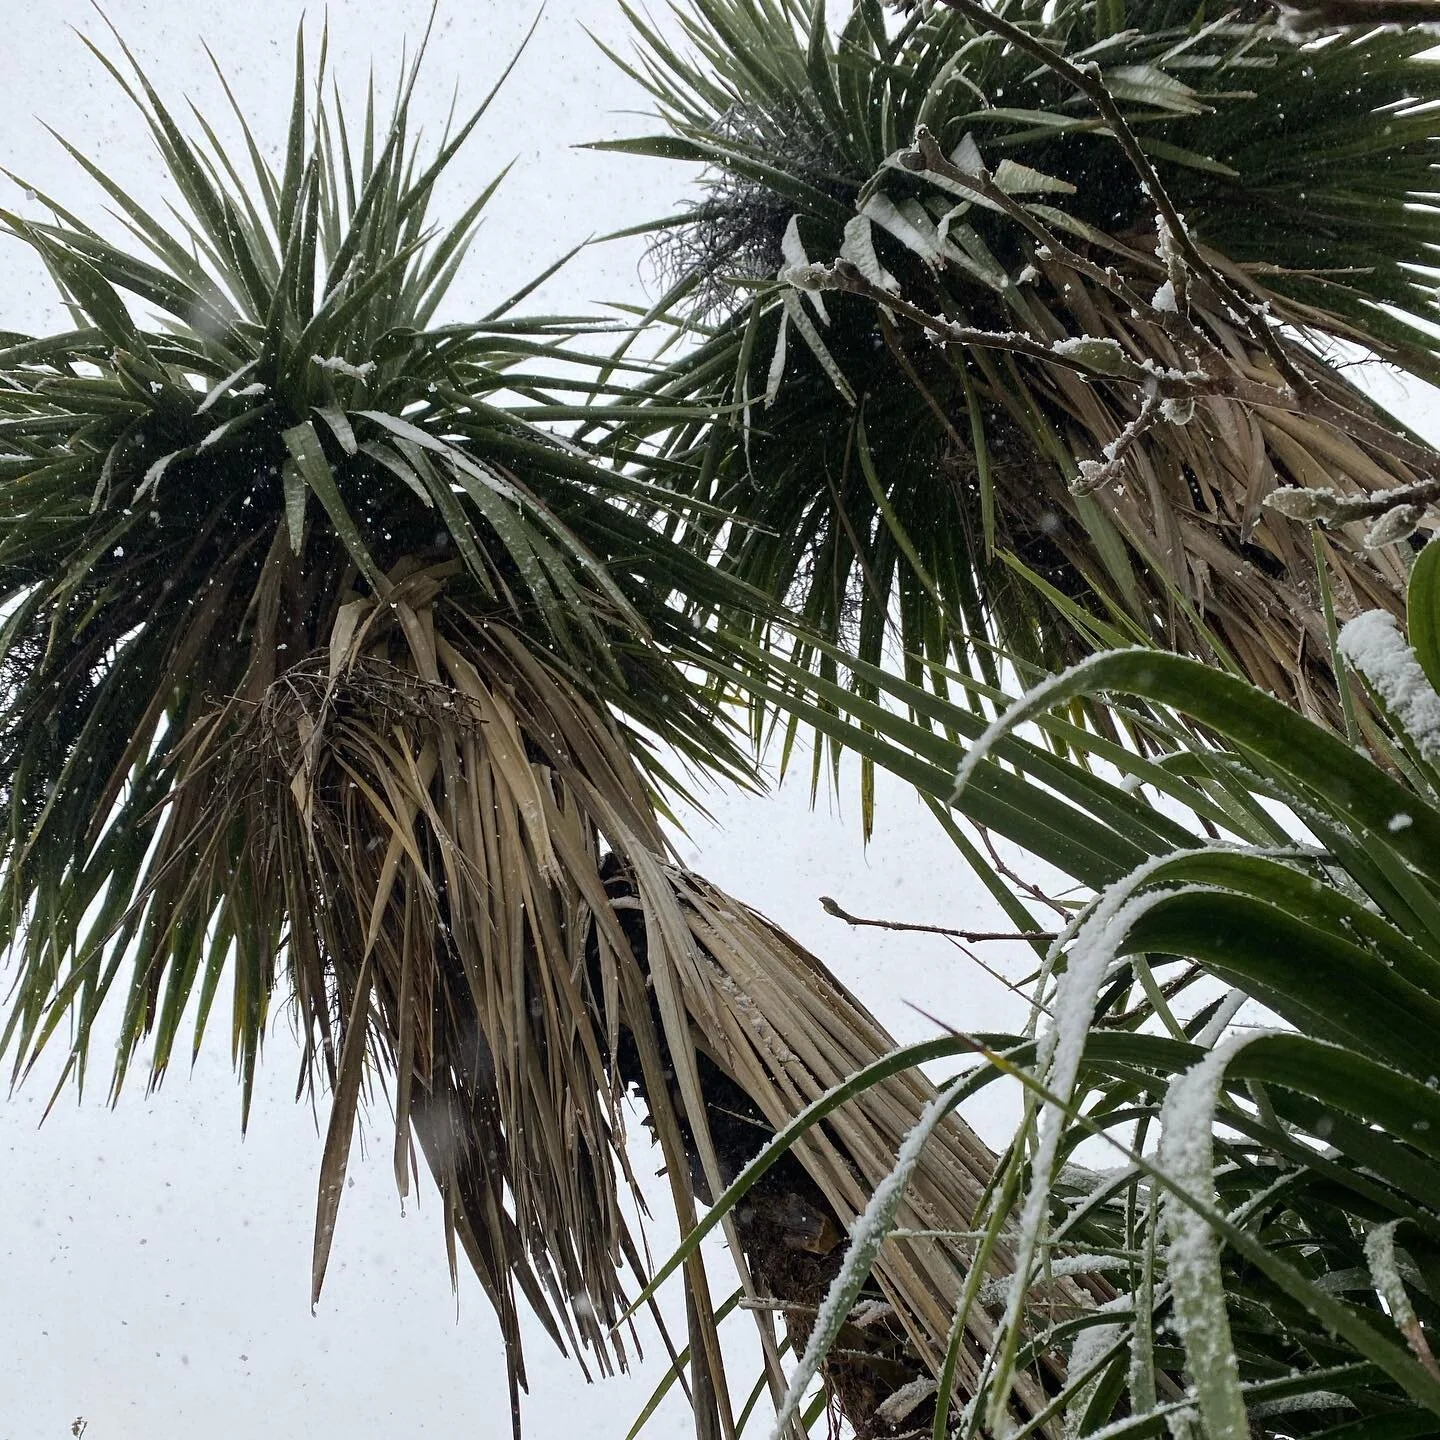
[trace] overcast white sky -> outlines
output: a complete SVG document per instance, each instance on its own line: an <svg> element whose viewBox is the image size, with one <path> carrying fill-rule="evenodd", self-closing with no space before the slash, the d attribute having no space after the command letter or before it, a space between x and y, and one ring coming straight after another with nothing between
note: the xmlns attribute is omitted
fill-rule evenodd
<svg viewBox="0 0 1440 1440"><path fill-rule="evenodd" d="M80 1106L68 1095L41 1129L44 1076L0 1104L0 1440L62 1440L83 1416L88 1440L210 1440L502 1436L508 1428L498 1333L479 1288L463 1275L457 1315L430 1195L402 1217L391 1180L384 1113L375 1116L377 1144L353 1162L325 1295L315 1317L307 1306L313 1187L320 1146L310 1114L292 1104L296 1049L283 1021L273 1033L248 1138L242 1142L222 1022L192 1078L177 1072L156 1097L129 1091L113 1113L103 1106L103 1081ZM830 893L855 913L964 925L1001 924L926 813L901 787L882 782L880 830L868 854L843 816L809 812L803 783L770 797L712 796L716 824L697 819L681 847L684 860L787 927L851 984L902 1040L929 1033L910 1001L971 1028L1003 1027L1017 1018L1009 996L939 940L852 930L821 912L816 897ZM449 214L509 159L519 157L458 288L455 314L479 313L584 237L672 211L686 184L686 167L576 151L577 142L646 129L631 113L645 102L588 41L581 24L622 46L625 28L615 0L551 0L535 41L439 200ZM103 24L83 0L0 1L0 163L89 214L96 198L39 123L53 124L149 204L161 199L158 163L127 104L69 28L103 39ZM297 0L111 0L110 13L168 98L184 92L218 115L222 105L200 42L209 41L263 139L276 145L285 123ZM457 81L464 99L479 99L530 23L527 5L445 3L415 110L437 132ZM619 1440L647 1398L658 1368L592 1388L534 1332L526 1428L538 1440ZM360 99L372 56L382 81L393 76L402 46L422 31L429 0L331 4L331 58L345 94ZM553 309L640 296L641 246L636 243L587 252L546 290ZM14 243L0 241L0 329L43 330L58 321L43 273ZM648 1433L665 1438L689 1433L683 1407L671 1405ZM994 1137L1003 1129L1005 1110L996 1104L975 1118ZM1399 400L1433 435L1440 410ZM1026 956L1001 950L986 957L1023 974ZM0 205L25 205L23 193L0 178Z"/></svg>
<svg viewBox="0 0 1440 1440"><path fill-rule="evenodd" d="M319 1141L309 1112L292 1104L296 1050L284 1021L274 1030L248 1136L242 1143L222 1019L193 1077L176 1072L156 1097L128 1091L113 1113L103 1105L103 1081L79 1106L69 1095L37 1130L48 1089L42 1076L0 1104L0 1440L63 1440L77 1416L88 1420L87 1440L297 1440L301 1437L498 1436L508 1432L499 1338L483 1294L463 1275L457 1315L431 1196L402 1217L390 1174L385 1113L374 1117L378 1142L353 1164L325 1294L314 1318L308 1308L309 1253ZM841 816L809 813L803 782L771 798L713 796L714 825L697 819L681 850L687 862L789 928L853 985L902 1039L930 1033L907 1001L979 1029L1015 1020L1006 995L941 941L853 931L820 911L817 896L831 893L853 912L940 923L998 924L928 815L902 788L881 783L881 829L868 855ZM578 142L646 129L632 113L645 99L596 52L582 25L623 46L624 23L614 0L551 0L534 42L438 201L449 214L510 158L519 157L458 286L455 315L481 312L579 240L673 210L688 176L685 167L573 150ZM149 204L163 196L158 162L126 102L69 28L103 40L102 22L82 0L0 1L0 164L90 215L96 198L39 122L58 128ZM303 8L293 0L113 0L109 12L168 99L184 92L218 116L223 106L200 42L209 41L263 139L278 145L286 118L294 29ZM660 1367L590 1388L537 1330L531 1337L527 1431L538 1440L620 1440L648 1396ZM444 4L415 110L438 132L457 80L464 99L478 100L529 25L531 9L493 3ZM382 81L423 27L429 0L330 7L331 54L344 94L360 99L371 57ZM641 296L640 244L587 252L547 289L548 309ZM60 323L44 274L14 243L0 241L0 328L37 331ZM683 1405L663 1411L649 1433L663 1438L689 1433ZM26 205L24 194L0 178L0 205ZM742 1344L751 1322L734 1320Z"/></svg>

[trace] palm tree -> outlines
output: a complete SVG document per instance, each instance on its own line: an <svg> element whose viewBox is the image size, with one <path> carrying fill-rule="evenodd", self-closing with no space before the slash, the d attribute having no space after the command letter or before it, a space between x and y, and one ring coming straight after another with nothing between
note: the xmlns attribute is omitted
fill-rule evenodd
<svg viewBox="0 0 1440 1440"><path fill-rule="evenodd" d="M1374 28L1295 40L1263 3L1216 15L1187 0L943 0L891 21L877 0L860 0L834 35L824 9L781 0L697 0L679 13L687 50L636 19L638 55L617 58L656 98L666 133L608 146L702 165L700 199L658 229L654 255L672 284L665 303L697 342L651 389L661 408L688 397L727 408L713 427L651 425L660 442L653 477L725 517L690 533L735 575L790 600L813 631L878 664L895 634L916 680L926 659L996 681L1001 655L1030 675L1053 671L1098 644L1154 641L1234 670L1332 724L1343 705L1330 676L1331 609L1402 608L1410 532L1434 524L1435 457L1366 397L1344 369L1359 348L1422 380L1440 379L1433 325L1437 68L1422 32ZM801 663L833 677L834 659L801 646Z"/></svg>
<svg viewBox="0 0 1440 1440"><path fill-rule="evenodd" d="M18 969L0 1041L20 1078L48 1045L68 1044L66 1075L85 1080L95 1017L117 991L124 1000L113 1088L149 1036L155 1086L186 1042L199 1046L224 983L232 989L231 1041L247 1104L276 993L288 988L305 1057L300 1085L332 1094L320 1176L312 1286L319 1294L333 1237L352 1132L369 1080L385 1084L395 1116L394 1172L403 1195L421 1154L441 1194L452 1269L462 1249L496 1308L508 1346L515 1427L525 1378L516 1306L530 1304L562 1348L591 1351L601 1370L626 1364L627 1277L646 1274L617 1199L628 1173L619 1106L626 1086L638 1084L664 1155L678 1225L693 1232L696 1199L717 1196L770 1132L887 1055L893 1043L821 965L759 916L672 863L660 824L679 764L745 779L744 756L707 686L742 667L745 653L711 618L765 602L675 542L644 513L668 498L562 433L593 395L609 400L642 363L587 359L585 320L514 317L525 291L473 324L432 323L493 185L448 229L426 219L435 180L483 116L494 93L427 158L406 133L417 60L386 117L370 98L354 126L298 47L284 167L275 173L236 107L243 151L227 152L205 119L192 142L122 44L123 64L94 53L142 112L183 203L169 229L73 148L130 233L121 246L48 199L52 220L0 216L49 266L75 327L48 337L0 334L0 771L5 819L0 934ZM935 1091L898 1065L802 1141L726 1223L743 1283L781 1297L797 1344L841 1256L839 1241ZM964 1244L921 1235L891 1245L877 1273L890 1318L864 1330L829 1376L856 1425L940 1361L968 1257ZM965 1231L990 1179L993 1157L956 1120L926 1149L903 1212L915 1230ZM685 1260L697 1434L734 1434L713 1305L697 1253ZM1039 1410L1050 1374L1043 1363L1016 1383L1017 1415ZM993 1315L975 1312L961 1390L993 1336ZM781 1387L776 1336L763 1316L772 1389ZM1051 1298L1086 1298L1068 1281Z"/></svg>

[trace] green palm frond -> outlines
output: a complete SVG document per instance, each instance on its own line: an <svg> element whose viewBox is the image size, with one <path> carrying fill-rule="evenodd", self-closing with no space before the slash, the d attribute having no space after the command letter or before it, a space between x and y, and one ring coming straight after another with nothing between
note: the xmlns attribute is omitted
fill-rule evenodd
<svg viewBox="0 0 1440 1440"><path fill-rule="evenodd" d="M47 1046L68 1046L65 1074L85 1078L92 1026L109 998L123 1004L114 1087L151 1036L150 1084L206 1031L223 984L234 991L230 1033L247 1107L276 987L291 986L310 1079L334 1091L317 1220L315 1287L322 1281L362 1080L371 1067L394 1082L397 1180L408 1186L412 1129L444 1195L453 1257L457 1237L499 1312L520 1385L516 1287L562 1344L592 1347L604 1368L623 1361L621 1272L640 1263L617 1208L624 1166L612 1048L621 1022L659 1053L642 974L615 927L600 877L601 852L665 854L656 814L678 785L664 757L738 777L748 774L734 737L682 664L723 654L722 639L669 606L671 591L735 595L717 575L633 513L647 492L562 435L585 398L620 389L584 357L584 320L512 318L508 304L476 324L432 324L494 183L448 228L426 215L436 178L485 113L490 97L430 154L409 138L410 69L391 112L349 123L300 41L283 169L272 170L237 110L244 151L228 152L204 119L190 140L134 60L98 57L140 109L184 205L163 225L75 150L130 234L118 244L56 205L51 219L2 218L48 265L75 327L52 337L6 336L0 358L0 803L4 812L0 936L16 969L0 1041L21 1076ZM659 1132L677 1176L689 1173L665 1085L649 1071ZM592 992L585 945L602 946ZM697 1269L702 1332L711 1310ZM694 1202L677 1181L682 1220Z"/></svg>
<svg viewBox="0 0 1440 1440"><path fill-rule="evenodd" d="M1097 464L1142 413L1144 373L1115 376L1046 352L1059 340L1091 336L1119 345L1128 365L1189 373L1196 361L1154 298L1167 281L1151 196L1092 103L1061 75L969 13L941 4L893 22L876 0L860 2L836 35L823 9L769 0L699 0L679 12L687 51L634 17L640 46L628 68L654 95L668 133L612 147L687 159L702 167L702 199L657 231L656 254L678 308L691 304L698 343L651 387L659 405L689 398L733 407L709 429L653 426L656 477L742 522L695 527L693 542L751 583L789 600L814 630L878 662L892 633L912 657L951 658L994 681L998 650L1029 671L1051 670L1085 652L1097 631L1159 641L1235 668L1332 722L1340 713L1326 674L1321 591L1306 530L1262 504L1275 488L1292 484L1360 495L1426 476L1432 459L1328 361L1335 339L1361 345L1420 378L1440 378L1433 332L1437 68L1420 33L1375 29L1297 45L1262 5L1211 18L1189 3L1008 3L993 13L1070 59L1096 68L1194 238L1215 282L1196 277L1190 311L1213 392L1144 432L1105 486L1076 495L1082 462ZM1365 527L1350 523L1326 536L1327 580L1344 609L1400 605L1406 551L1365 549ZM871 293L804 295L773 280L782 265L842 258ZM1245 388L1296 382L1318 397L1313 410L1244 400ZM1027 353L925 330L915 314L1032 344ZM958 177L939 173L914 148L923 136ZM1285 323L1264 336L1251 307Z"/></svg>
<svg viewBox="0 0 1440 1440"><path fill-rule="evenodd" d="M1037 1273L1049 1273L1054 1242L1123 1256L1130 1284L1117 1329L1073 1325L1068 1406L1071 1433L1141 1434L1162 1412L1196 1408L1203 1433L1263 1434L1434 1432L1440 1412L1440 1378L1426 1335L1437 1317L1433 1262L1437 1104L1432 1029L1440 1010L1436 884L1435 692L1387 612L1370 612L1344 633L1341 649L1372 683L1384 718L1370 734L1382 765L1246 684L1182 658L1140 651L1101 655L1041 688L978 741L974 758L1014 724L1088 689L1185 709L1218 739L1215 750L1192 752L1192 781L1248 801L1253 819L1237 809L1225 844L1155 854L1078 916L1051 954L1056 968L1036 996L1049 1010L1038 1046L1022 1040L1000 1067L1023 1082L1046 1139L1028 1149L1030 1193L1043 1194L1060 1158L1084 1139L1102 1135L1124 1171L1062 1219L1036 1205L1017 1247ZM999 1413L1014 1358L1029 1340L1016 1326L992 1375L991 1416ZM1254 804L1260 796L1306 818L1303 839L1280 828ZM1167 1397L1155 1380L1183 1362L1190 1390Z"/></svg>
<svg viewBox="0 0 1440 1440"><path fill-rule="evenodd" d="M937 1387L907 1414L908 1433L939 1439L1004 1433L1018 1388L1064 1353L1064 1375L1045 1372L1045 1417L1065 1435L1144 1438L1169 1433L1252 1437L1432 1435L1440 1431L1440 1228L1440 1090L1433 1037L1440 1020L1440 648L1440 545L1430 544L1415 565L1408 593L1409 645L1388 611L1358 616L1341 634L1337 649L1373 695L1358 747L1239 678L1150 646L1104 652L1037 686L992 724L879 668L863 675L888 705L816 683L831 707L814 722L975 823L990 825L1064 883L1072 910L1026 982L1030 1017L1018 1034L974 1034L960 1012L950 1035L919 1043L857 1073L780 1130L704 1218L709 1228L835 1112L910 1066L967 1065L941 1095L956 1108L999 1080L1021 1086L1024 1108L975 1224L952 1239L966 1256L1005 1253L999 1281L973 1271L958 1300ZM912 1165L935 1144L918 1123L835 1271L786 1399L798 1403L818 1361L854 1345L851 1305L915 1223L902 1207L919 1186ZM1075 724L1069 715L1080 696L1118 707L1141 701L1172 723L1148 758ZM1114 766L1120 786L1024 738L1031 725L1075 755ZM1091 1301L1026 1305L1059 1277L1086 1288ZM993 761L1004 760L1015 789L998 794ZM1164 796L1164 825L1142 795ZM1034 923L1012 895L1017 929Z"/></svg>
<svg viewBox="0 0 1440 1440"><path fill-rule="evenodd" d="M516 1429L525 1374L517 1309L530 1305L556 1341L606 1371L627 1364L626 1300L648 1277L620 1199L628 1172L620 1102L637 1086L661 1147L677 1226L695 1234L697 1197L719 1194L765 1136L894 1044L818 961L749 909L671 863L660 823L677 764L742 778L748 773L714 692L745 675L750 646L713 625L714 612L765 605L644 513L675 499L671 529L698 523L692 509L565 433L597 394L625 413L622 385L649 365L587 359L585 323L567 317L431 323L489 189L452 228L433 228L424 213L435 179L474 119L429 158L406 138L412 70L390 115L351 125L308 73L300 46L284 170L273 174L246 130L247 179L203 120L204 143L191 143L136 66L108 65L144 114L185 203L178 229L163 227L87 165L127 220L135 246L115 245L71 213L5 222L49 264L76 328L50 338L7 337L0 359L0 877L0 936L14 970L0 1040L18 1078L54 1047L82 1082L106 1004L120 1012L115 1088L148 1038L150 1085L200 1044L224 1003L246 1111L268 1021L288 990L304 1055L302 1084L332 1097L320 1172L312 1285L324 1282L357 1114L377 1082L394 1107L396 1184L409 1189L418 1153L440 1189L452 1271L463 1253L495 1306L507 1344ZM897 1076L842 1113L729 1229L742 1284L801 1302L839 1263L839 1242L933 1090L922 1076ZM856 1417L936 1365L968 1256L923 1235L887 1255L875 1282L894 1318L872 1336L873 1358L827 1376ZM921 1169L916 1228L963 1229L984 1193L994 1159L963 1123L951 1122ZM704 1264L693 1252L684 1265L696 1434L732 1440L737 1428ZM1016 1418L1034 1417L1047 1402L1039 1379L1017 1392ZM762 1315L770 1386L782 1385L772 1321Z"/></svg>

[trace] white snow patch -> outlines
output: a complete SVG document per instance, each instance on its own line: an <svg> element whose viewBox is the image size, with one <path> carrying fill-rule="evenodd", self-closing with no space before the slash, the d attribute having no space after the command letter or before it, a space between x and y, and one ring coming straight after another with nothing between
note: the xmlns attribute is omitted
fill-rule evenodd
<svg viewBox="0 0 1440 1440"><path fill-rule="evenodd" d="M937 1386L935 1381L928 1377L920 1377L897 1389L876 1407L875 1416L892 1429L902 1422L925 1400L935 1393Z"/></svg>
<svg viewBox="0 0 1440 1440"><path fill-rule="evenodd" d="M376 362L368 361L356 364L338 356L323 357L318 355L312 355L311 362L324 370L354 379L364 380L378 368Z"/></svg>
<svg viewBox="0 0 1440 1440"><path fill-rule="evenodd" d="M1393 1220L1371 1228L1365 1238L1364 1251L1376 1292L1384 1304L1394 1322L1404 1333L1419 1325L1401 1274L1395 1246L1395 1233L1402 1220Z"/></svg>
<svg viewBox="0 0 1440 1440"><path fill-rule="evenodd" d="M1053 354L1076 361L1102 373L1113 373L1128 368L1129 358L1120 343L1112 338L1083 335L1063 338L1052 342L1049 348Z"/></svg>
<svg viewBox="0 0 1440 1440"><path fill-rule="evenodd" d="M894 1313L892 1305L885 1301L876 1299L870 1299L856 1305L847 1318L848 1323L859 1328L864 1328L878 1320L888 1317Z"/></svg>
<svg viewBox="0 0 1440 1440"><path fill-rule="evenodd" d="M1134 1304L1134 1296L1128 1293L1121 1293L1097 1308L1099 1313L1117 1313L1126 1317L1124 1322L1104 1323L1088 1327L1077 1334L1072 1344L1067 1374L1073 1380L1100 1364L1105 1355L1125 1334ZM1066 1419L1066 1433L1072 1435L1078 1433L1078 1425L1104 1373L1103 1369L1087 1382L1067 1408Z"/></svg>
<svg viewBox="0 0 1440 1440"><path fill-rule="evenodd" d="M1376 549L1408 539L1418 527L1426 512L1426 506L1419 504L1398 504L1378 516L1366 532L1364 543L1367 548Z"/></svg>
<svg viewBox="0 0 1440 1440"><path fill-rule="evenodd" d="M792 215L782 238L781 244L783 260L781 271L782 276L787 270L802 270L811 263L800 236L798 222L800 217ZM829 319L823 297L818 290L807 290L818 316L823 324L829 324Z"/></svg>
<svg viewBox="0 0 1440 1440"><path fill-rule="evenodd" d="M1219 1242L1208 1221L1178 1194L1167 1190L1161 1205L1170 1240L1166 1263L1174 1297L1175 1317L1201 1404L1207 1433L1245 1435L1248 1429L1219 1266ZM1170 1182L1194 1199L1210 1206L1215 1202L1213 1133L1214 1116L1226 1068L1233 1055L1262 1032L1253 1032L1226 1040L1170 1085L1161 1116L1160 1165Z"/></svg>
<svg viewBox="0 0 1440 1440"><path fill-rule="evenodd" d="M1440 761L1440 695L1436 694L1410 646L1406 643L1393 616L1382 610L1371 610L1346 623L1341 632L1338 645L1342 655L1364 675L1427 760Z"/></svg>
<svg viewBox="0 0 1440 1440"><path fill-rule="evenodd" d="M1157 242L1157 254L1167 270L1173 273L1173 268L1182 263L1176 238L1166 216L1162 213L1157 213L1156 218Z"/></svg>
<svg viewBox="0 0 1440 1440"><path fill-rule="evenodd" d="M1189 395L1184 397L1166 397L1160 401L1160 414L1167 423L1180 426L1188 424L1193 418L1195 411L1195 399Z"/></svg>

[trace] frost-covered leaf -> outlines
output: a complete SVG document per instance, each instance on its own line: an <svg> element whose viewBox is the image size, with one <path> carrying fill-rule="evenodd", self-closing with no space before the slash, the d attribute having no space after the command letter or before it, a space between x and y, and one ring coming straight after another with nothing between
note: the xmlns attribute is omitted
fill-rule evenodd
<svg viewBox="0 0 1440 1440"><path fill-rule="evenodd" d="M950 229L943 246L946 257L960 266L980 282L998 293L1006 289L1011 283L1008 273L976 230L968 224L959 224Z"/></svg>
<svg viewBox="0 0 1440 1440"><path fill-rule="evenodd" d="M1364 545L1370 549L1378 549L1407 540L1416 530L1425 514L1425 507L1421 505L1395 505L1374 520L1364 538Z"/></svg>
<svg viewBox="0 0 1440 1440"><path fill-rule="evenodd" d="M792 215L782 238L782 253L785 265L781 272L782 278L809 268L811 263L799 234L799 215ZM818 289L803 286L822 323L829 325L829 318L822 293Z"/></svg>
<svg viewBox="0 0 1440 1440"><path fill-rule="evenodd" d="M1395 618L1386 611L1372 610L1349 621L1340 632L1339 646L1342 654L1371 684L1395 720L1414 741L1423 756L1440 763L1440 699L1415 654L1401 634Z"/></svg>
<svg viewBox="0 0 1440 1440"><path fill-rule="evenodd" d="M1311 488L1295 486L1284 486L1271 491L1265 498L1263 505L1291 519L1307 522L1329 518L1335 514L1340 496L1331 489Z"/></svg>
<svg viewBox="0 0 1440 1440"><path fill-rule="evenodd" d="M880 262L875 249L871 219L863 214L854 217L846 223L840 256L855 265L862 275L874 285L894 293L899 291L898 281Z"/></svg>
<svg viewBox="0 0 1440 1440"><path fill-rule="evenodd" d="M287 460L282 467L282 481L284 493L286 523L291 543L292 553L299 555L302 546L307 498L307 487L294 460Z"/></svg>
<svg viewBox="0 0 1440 1440"><path fill-rule="evenodd" d="M188 450L176 450L168 453L158 459L149 466L140 484L135 493L133 503L137 505L157 492L162 478L171 465L188 453Z"/></svg>
<svg viewBox="0 0 1440 1440"><path fill-rule="evenodd" d="M1105 71L1104 82L1117 99L1151 106L1178 114L1197 116L1211 110L1188 85L1152 65L1138 64L1118 66Z"/></svg>
<svg viewBox="0 0 1440 1440"><path fill-rule="evenodd" d="M874 1190L863 1214L855 1221L844 1260L817 1312L803 1356L788 1381L787 1390L771 1432L771 1440L781 1440L798 1410L806 1391L847 1320L887 1238L896 1223L897 1212L924 1149L934 1131L951 1110L966 1079L962 1075L929 1101L901 1146L892 1170Z"/></svg>
<svg viewBox="0 0 1440 1440"><path fill-rule="evenodd" d="M1088 336L1070 337L1056 341L1050 347L1054 354L1081 364L1092 370L1109 375L1126 374L1133 368L1131 360L1121 345L1113 338Z"/></svg>
<svg viewBox="0 0 1440 1440"><path fill-rule="evenodd" d="M937 268L943 255L934 223L917 202L909 199L898 206L884 193L875 193L866 203L862 213L901 242L932 268Z"/></svg>
<svg viewBox="0 0 1440 1440"><path fill-rule="evenodd" d="M794 290L787 289L782 296L787 315L833 384L849 405L854 406L857 402L853 388L844 375L810 318L805 312L798 295Z"/></svg>
<svg viewBox="0 0 1440 1440"><path fill-rule="evenodd" d="M1002 159L993 176L995 185L1007 194L1053 193L1076 194L1076 187L1068 181L1045 174L1027 165L1006 158Z"/></svg>
<svg viewBox="0 0 1440 1440"><path fill-rule="evenodd" d="M1219 1240L1205 1217L1195 1211L1179 1193L1166 1194L1163 1209L1168 1234L1167 1271L1173 1293L1176 1325L1180 1332L1207 1436L1212 1440L1249 1440L1250 1432L1227 1311L1225 1284L1219 1261ZM1160 1162L1170 1184L1208 1205L1215 1199L1213 1125L1225 1068L1236 1051L1255 1037L1246 1035L1221 1045L1170 1085L1162 1112Z"/></svg>
<svg viewBox="0 0 1440 1440"><path fill-rule="evenodd" d="M196 415L205 413L221 398L232 391L235 384L256 368L259 360L251 359L225 377L210 389L196 410Z"/></svg>
<svg viewBox="0 0 1440 1440"><path fill-rule="evenodd" d="M979 148L972 134L967 131L954 148L949 158L957 168L971 175L977 175L986 168Z"/></svg>
<svg viewBox="0 0 1440 1440"><path fill-rule="evenodd" d="M359 380L366 380L378 369L375 361L353 363L341 356L329 356L311 355L311 362L322 370L348 378Z"/></svg>
<svg viewBox="0 0 1440 1440"><path fill-rule="evenodd" d="M767 380L763 400L764 408L770 409L778 396L783 377L786 363L789 322L789 310L786 306L782 311L778 327L776 342L767 374Z"/></svg>

